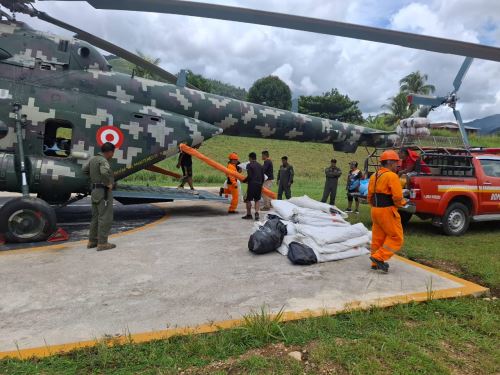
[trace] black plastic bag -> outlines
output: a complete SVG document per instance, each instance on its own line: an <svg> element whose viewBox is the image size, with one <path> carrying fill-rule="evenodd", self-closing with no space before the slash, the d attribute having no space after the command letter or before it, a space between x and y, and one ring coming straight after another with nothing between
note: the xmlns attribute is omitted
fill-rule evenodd
<svg viewBox="0 0 500 375"><path fill-rule="evenodd" d="M269 220L255 232L249 237L248 247L250 251L256 254L263 254L268 253L274 251L281 246L284 237L287 233L286 225L281 222L277 217L273 219Z"/></svg>
<svg viewBox="0 0 500 375"><path fill-rule="evenodd" d="M312 264L317 263L317 258L312 248L303 244L296 242L291 242L289 245L288 257L290 261L294 264L301 265L308 265Z"/></svg>

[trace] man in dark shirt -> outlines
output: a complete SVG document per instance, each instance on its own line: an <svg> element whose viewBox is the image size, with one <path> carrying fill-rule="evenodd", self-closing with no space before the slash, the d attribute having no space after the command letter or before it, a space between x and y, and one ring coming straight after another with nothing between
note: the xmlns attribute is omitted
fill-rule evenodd
<svg viewBox="0 0 500 375"><path fill-rule="evenodd" d="M251 210L251 202L254 201L255 208L255 220L258 221L259 219L259 204L262 194L262 188L264 181L264 172L263 167L256 161L257 157L255 152L251 152L249 155L249 163L246 168L247 172L247 178L243 181L248 184L247 193L245 198L247 213L242 219L252 219Z"/></svg>
<svg viewBox="0 0 500 375"><path fill-rule="evenodd" d="M182 152L181 152L179 156L177 167L182 169L183 176L181 180L181 183L178 188L184 188L185 183L187 182L190 187L191 190L194 190L192 175L193 177L192 166L192 156L189 154Z"/></svg>
<svg viewBox="0 0 500 375"><path fill-rule="evenodd" d="M282 200L283 193L285 193L286 198L289 199L291 198L291 187L293 183L294 175L294 170L293 166L288 163L288 157L283 155L282 160L282 164L278 173L278 200Z"/></svg>
<svg viewBox="0 0 500 375"><path fill-rule="evenodd" d="M271 189L273 184L274 178L273 167L273 163L269 155L269 151L262 151L263 169L264 170L265 180L263 186L264 188ZM266 211L270 210L271 206L271 200L268 196L264 195L263 198L263 206L262 211Z"/></svg>

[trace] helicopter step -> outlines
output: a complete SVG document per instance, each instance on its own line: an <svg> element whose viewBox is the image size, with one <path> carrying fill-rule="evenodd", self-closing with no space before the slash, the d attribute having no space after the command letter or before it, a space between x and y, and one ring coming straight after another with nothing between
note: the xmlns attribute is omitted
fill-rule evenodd
<svg viewBox="0 0 500 375"><path fill-rule="evenodd" d="M164 187L139 186L123 185L118 185L114 191L113 189L113 198L122 204L126 205L146 203L171 202L175 200L197 200L214 201L227 202L227 199L218 195L202 190L194 190L174 188Z"/></svg>

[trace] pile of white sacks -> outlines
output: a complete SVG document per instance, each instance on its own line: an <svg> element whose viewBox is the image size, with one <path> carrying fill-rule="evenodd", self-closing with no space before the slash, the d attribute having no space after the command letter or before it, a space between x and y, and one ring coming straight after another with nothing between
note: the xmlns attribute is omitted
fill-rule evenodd
<svg viewBox="0 0 500 375"><path fill-rule="evenodd" d="M430 136L430 120L426 118L420 117L416 117L414 118L409 118L401 120L399 124L396 129L397 134L400 136L414 136L425 137Z"/></svg>
<svg viewBox="0 0 500 375"><path fill-rule="evenodd" d="M314 251L318 262L325 262L344 259L369 254L368 250L371 239L371 232L361 223L352 225L344 219L349 216L335 207L312 199L307 196L292 198L286 201L272 200L273 214L280 217L287 228L287 234L277 251L286 256L288 255L289 245L294 242L308 246Z"/></svg>

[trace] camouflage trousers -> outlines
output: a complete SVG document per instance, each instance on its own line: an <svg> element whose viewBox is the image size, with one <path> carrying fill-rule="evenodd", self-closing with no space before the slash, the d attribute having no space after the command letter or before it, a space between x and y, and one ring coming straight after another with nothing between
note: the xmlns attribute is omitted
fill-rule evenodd
<svg viewBox="0 0 500 375"><path fill-rule="evenodd" d="M92 193L92 217L90 225L89 238L89 242L93 243L104 244L108 243L108 237L113 221L113 202L112 193L108 191L108 196L106 200L104 197L96 197Z"/></svg>

